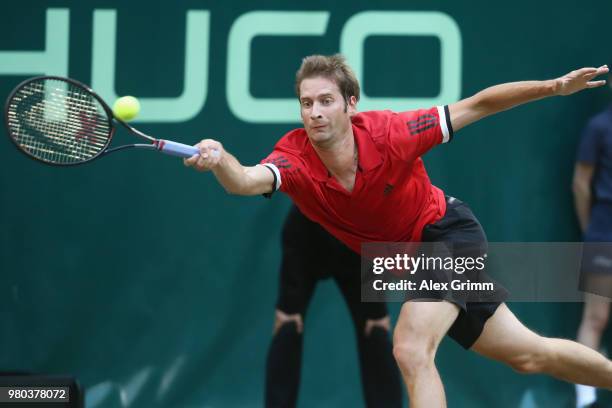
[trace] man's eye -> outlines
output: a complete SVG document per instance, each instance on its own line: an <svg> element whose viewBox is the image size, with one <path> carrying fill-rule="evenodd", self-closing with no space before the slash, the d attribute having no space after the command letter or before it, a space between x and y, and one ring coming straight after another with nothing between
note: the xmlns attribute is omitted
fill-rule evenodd
<svg viewBox="0 0 612 408"><path fill-rule="evenodd" d="M328 98L324 99L323 103L326 105L330 105L331 104L333 100L331 98Z"/></svg>
<svg viewBox="0 0 612 408"><path fill-rule="evenodd" d="M302 102L302 106L306 108L310 107L311 105L311 103L309 102L304 101L306 102Z"/></svg>

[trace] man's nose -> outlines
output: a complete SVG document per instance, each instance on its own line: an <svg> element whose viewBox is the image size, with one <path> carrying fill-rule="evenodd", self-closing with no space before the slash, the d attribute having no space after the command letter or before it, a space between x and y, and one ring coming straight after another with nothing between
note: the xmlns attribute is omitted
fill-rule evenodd
<svg viewBox="0 0 612 408"><path fill-rule="evenodd" d="M312 108L311 113L310 115L311 119L318 119L322 117L322 116L319 109L318 104L314 104Z"/></svg>

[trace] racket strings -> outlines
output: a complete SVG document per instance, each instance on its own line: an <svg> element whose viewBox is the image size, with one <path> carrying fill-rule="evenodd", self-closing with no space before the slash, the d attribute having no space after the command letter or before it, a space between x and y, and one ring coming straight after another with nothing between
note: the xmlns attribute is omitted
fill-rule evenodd
<svg viewBox="0 0 612 408"><path fill-rule="evenodd" d="M35 155L41 155L45 160L60 162L65 162L73 160L80 161L85 160L96 154L99 150L83 144L72 138L65 135L68 133L75 134L77 128L68 121L62 125L53 121L42 122L36 119L49 109L39 106L35 106L27 116L27 124L30 128L35 130L40 134L33 133L30 131L17 134L15 140ZM47 140L41 138L39 134L46 135ZM95 143L102 149L104 144Z"/></svg>
<svg viewBox="0 0 612 408"><path fill-rule="evenodd" d="M16 143L33 156L46 161L61 164L69 164L85 161L96 156L108 145L111 132L111 126L104 110L98 101L84 89L64 81L49 78L42 80L30 82L17 91L9 103L8 122L12 136Z"/></svg>
<svg viewBox="0 0 612 408"><path fill-rule="evenodd" d="M89 128L93 128L85 113L78 113L79 117L75 118L74 114L66 114L82 111L91 113L87 101L79 93L74 93L69 97L64 93L54 90L50 92L47 90L46 99L34 105L26 118L30 126L50 138L57 144L63 145L67 147L72 146L79 150L90 151L95 154L98 149L90 149L86 144L74 142L80 142L87 141L87 139L83 139L80 132L83 127ZM97 138L94 132L89 140L100 149L105 145L107 137L105 134ZM39 94L42 90L40 84L36 84ZM42 122L40 118L46 118ZM83 123L79 124L80 119Z"/></svg>

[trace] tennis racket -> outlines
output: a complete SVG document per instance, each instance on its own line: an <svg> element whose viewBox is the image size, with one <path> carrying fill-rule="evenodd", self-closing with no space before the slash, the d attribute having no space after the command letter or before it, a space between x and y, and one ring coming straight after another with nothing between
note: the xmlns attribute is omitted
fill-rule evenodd
<svg viewBox="0 0 612 408"><path fill-rule="evenodd" d="M169 155L187 158L199 153L198 148L172 141L154 138L139 131L115 116L109 106L92 89L81 83L71 79L53 76L42 76L29 79L18 85L10 94L5 104L5 122L9 137L21 152L32 158L47 164L65 166L87 163L110 153L130 148L156 150ZM110 144L116 131L116 124L120 124L133 134L147 141L147 143L128 144L110 148Z"/></svg>

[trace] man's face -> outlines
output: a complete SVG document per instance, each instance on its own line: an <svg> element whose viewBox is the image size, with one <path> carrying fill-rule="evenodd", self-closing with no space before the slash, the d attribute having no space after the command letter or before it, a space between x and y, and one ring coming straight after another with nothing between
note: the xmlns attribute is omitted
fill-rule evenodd
<svg viewBox="0 0 612 408"><path fill-rule="evenodd" d="M356 113L356 101L355 97L351 96L348 104L346 104L335 82L329 79L322 77L314 77L302 80L300 87L300 95L301 117L306 131L311 142L317 146L324 147L332 143L339 137L346 133L351 125L351 116Z"/></svg>

